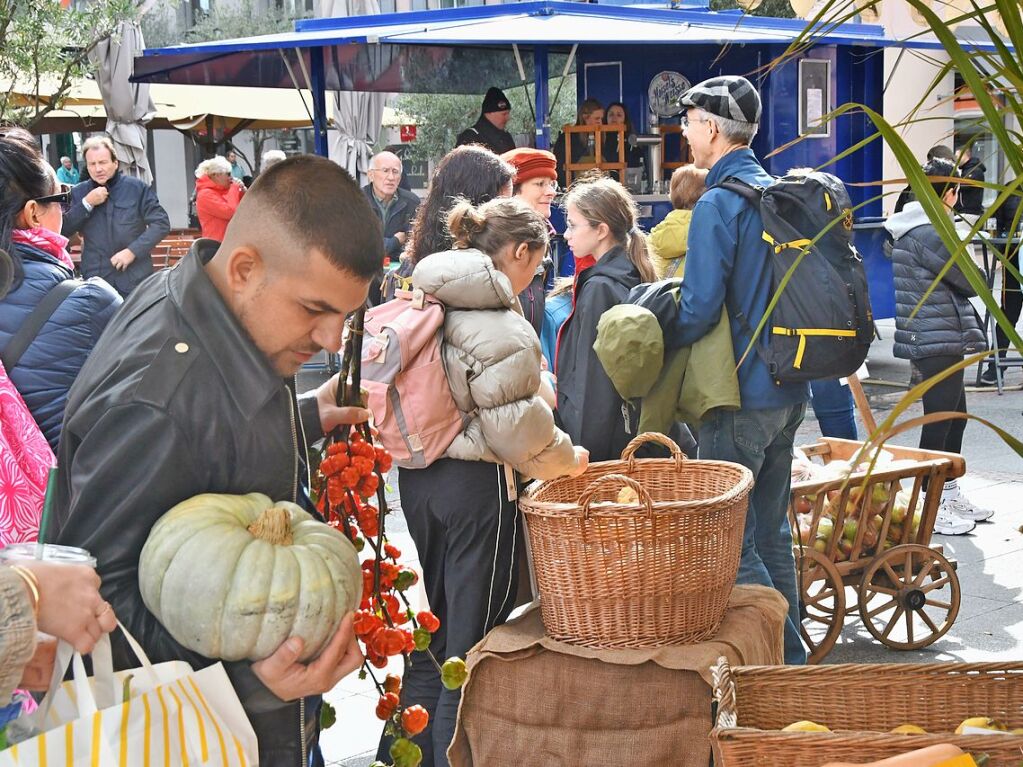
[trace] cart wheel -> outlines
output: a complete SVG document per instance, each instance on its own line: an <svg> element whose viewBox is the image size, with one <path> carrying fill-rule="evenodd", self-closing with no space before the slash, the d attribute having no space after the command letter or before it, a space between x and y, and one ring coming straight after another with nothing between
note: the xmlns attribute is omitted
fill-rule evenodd
<svg viewBox="0 0 1023 767"><path fill-rule="evenodd" d="M960 584L954 566L939 552L929 547L916 544L897 545L874 558L865 570L859 590L859 611L865 627L877 639L888 647L901 650L918 649L929 645L945 634L953 624L960 606Z"/></svg>
<svg viewBox="0 0 1023 767"><path fill-rule="evenodd" d="M817 551L808 548L796 552L802 601L801 612L801 635L809 650L808 663L813 664L819 663L835 645L842 630L845 612L845 588L841 577L833 563Z"/></svg>

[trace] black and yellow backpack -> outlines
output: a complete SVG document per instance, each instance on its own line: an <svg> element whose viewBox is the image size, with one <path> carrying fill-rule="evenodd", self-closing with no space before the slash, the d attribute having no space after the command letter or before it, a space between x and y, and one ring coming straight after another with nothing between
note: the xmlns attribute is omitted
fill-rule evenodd
<svg viewBox="0 0 1023 767"><path fill-rule="evenodd" d="M875 332L866 276L861 257L852 243L852 204L843 182L834 175L820 172L799 172L784 176L768 187L756 187L731 177L716 185L737 193L759 209L763 221L764 239L771 246L773 263L772 300L777 299L768 316L763 342L755 345L776 383L838 378L852 374L864 363ZM733 320L749 325L744 316L735 316ZM777 290L791 272L783 290Z"/></svg>

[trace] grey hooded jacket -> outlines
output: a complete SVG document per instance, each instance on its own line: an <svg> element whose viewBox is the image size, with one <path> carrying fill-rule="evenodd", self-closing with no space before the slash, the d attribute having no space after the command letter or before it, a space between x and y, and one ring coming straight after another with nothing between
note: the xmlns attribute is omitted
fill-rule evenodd
<svg viewBox="0 0 1023 767"><path fill-rule="evenodd" d="M909 202L904 209L887 220L884 226L894 237L892 255L897 317L894 350L895 357L914 359L936 356L957 356L978 353L986 348L985 337L977 313L968 299L976 294L958 265L952 265L914 316L913 311L951 256L919 202Z"/></svg>
<svg viewBox="0 0 1023 767"><path fill-rule="evenodd" d="M496 268L489 256L476 249L436 252L418 263L412 276L413 285L443 302L446 308L442 354L449 384L458 409L467 416L467 426L446 451L449 458L506 463L528 478L549 479L568 474L577 466L570 437L555 426L552 409L537 395L540 386L541 350L537 335L524 316L509 279Z"/></svg>

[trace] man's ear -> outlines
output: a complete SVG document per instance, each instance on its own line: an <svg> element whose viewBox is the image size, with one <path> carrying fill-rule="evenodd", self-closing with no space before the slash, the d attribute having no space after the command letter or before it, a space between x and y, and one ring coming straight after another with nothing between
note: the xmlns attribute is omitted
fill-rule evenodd
<svg viewBox="0 0 1023 767"><path fill-rule="evenodd" d="M261 284L265 270L265 264L258 251L251 246L243 245L233 249L229 255L226 263L225 276L227 288L233 293L240 293L250 289L256 285Z"/></svg>

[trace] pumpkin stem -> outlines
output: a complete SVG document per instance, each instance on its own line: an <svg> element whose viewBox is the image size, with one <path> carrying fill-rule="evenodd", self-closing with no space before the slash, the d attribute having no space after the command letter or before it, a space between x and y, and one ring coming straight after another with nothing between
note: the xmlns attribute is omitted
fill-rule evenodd
<svg viewBox="0 0 1023 767"><path fill-rule="evenodd" d="M274 545L292 545L293 539L291 524L291 516L289 510L278 506L267 508L247 529L251 534Z"/></svg>

